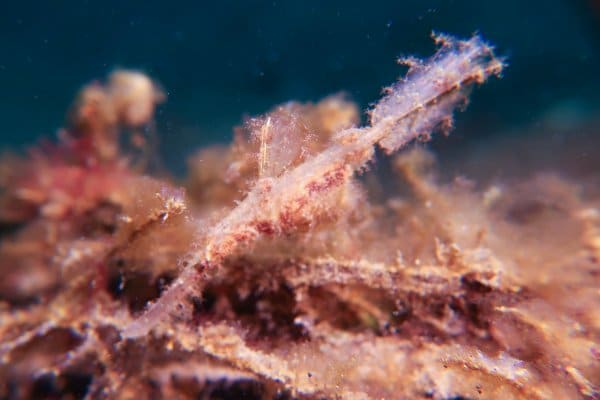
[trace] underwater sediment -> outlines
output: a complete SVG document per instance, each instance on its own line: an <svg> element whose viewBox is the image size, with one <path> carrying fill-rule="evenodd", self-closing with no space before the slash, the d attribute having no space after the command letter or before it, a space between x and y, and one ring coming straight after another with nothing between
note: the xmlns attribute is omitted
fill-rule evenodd
<svg viewBox="0 0 600 400"><path fill-rule="evenodd" d="M58 142L36 146L25 157L5 156L0 166L0 218L3 227L0 258L0 398L102 398L393 399L591 399L600 396L600 192L594 179L579 180L551 172L528 174L518 179L477 182L467 176L444 181L434 155L420 147L408 148L412 141L428 141L433 132L449 133L454 110L463 108L473 87L500 73L505 64L480 37L462 41L439 35L439 51L429 60L406 59L408 75L390 87L369 112L369 122L361 127L358 106L339 94L314 103L288 102L236 128L231 145L201 149L189 162L189 176L180 182L150 168L152 138L143 133L164 93L147 77L139 72L115 71L106 82L86 85L75 101ZM402 190L382 190L377 174L371 172L377 146L387 155L392 173L384 185ZM502 153L514 153L518 147L510 143L485 162L503 163Z"/></svg>

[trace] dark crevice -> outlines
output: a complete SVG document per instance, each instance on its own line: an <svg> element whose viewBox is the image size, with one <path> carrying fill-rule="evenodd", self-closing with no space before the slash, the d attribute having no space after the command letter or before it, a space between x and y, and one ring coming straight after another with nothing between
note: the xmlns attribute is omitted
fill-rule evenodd
<svg viewBox="0 0 600 400"><path fill-rule="evenodd" d="M45 374L39 377L34 381L29 398L32 399L83 399L87 394L90 385L92 381L92 375L72 372L74 373L65 373L58 376L51 374Z"/></svg>
<svg viewBox="0 0 600 400"><path fill-rule="evenodd" d="M216 381L210 382L206 384L197 397L198 400L262 400L265 392L265 388L263 383L253 380L237 380L232 382L224 379Z"/></svg>
<svg viewBox="0 0 600 400"><path fill-rule="evenodd" d="M132 312L139 312L143 310L149 301L156 300L175 278L170 274L162 274L155 278L149 273L137 271L126 271L118 270L110 274L108 279L107 290L112 296L112 297L126 302ZM116 264L119 265L119 260L115 260Z"/></svg>

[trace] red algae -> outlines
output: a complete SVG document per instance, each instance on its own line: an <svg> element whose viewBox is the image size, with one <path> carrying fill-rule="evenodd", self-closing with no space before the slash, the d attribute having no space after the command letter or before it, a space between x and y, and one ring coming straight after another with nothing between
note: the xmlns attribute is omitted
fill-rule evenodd
<svg viewBox="0 0 600 400"><path fill-rule="evenodd" d="M439 51L427 61L403 60L411 66L406 77L391 86L369 112L369 123L360 127L358 107L343 96L331 96L314 104L286 103L236 128L231 146L202 149L190 161L189 177L183 182L149 176L144 167L149 140L140 128L151 122L156 104L165 99L158 86L142 73L116 70L105 83L85 86L73 106L68 125L54 144L32 150L26 158L6 158L0 167L0 219L5 227L0 248L0 398L161 398L247 398L450 399L598 399L600 371L600 284L600 194L558 174L539 174L526 179L478 185L464 177L448 183L436 176L436 159L422 148L405 149L410 142L428 140L433 132L449 133L454 110L464 107L471 88L502 72L503 63L480 37L462 40L439 36ZM358 178L373 161L376 145L391 157L395 183L406 188L405 193L377 199L369 197L369 180Z"/></svg>

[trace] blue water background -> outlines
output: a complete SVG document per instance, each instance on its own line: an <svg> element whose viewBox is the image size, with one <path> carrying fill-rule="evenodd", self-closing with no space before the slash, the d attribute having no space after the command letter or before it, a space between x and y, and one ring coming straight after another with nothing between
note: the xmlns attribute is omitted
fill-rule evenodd
<svg viewBox="0 0 600 400"><path fill-rule="evenodd" d="M0 26L0 148L19 148L43 136L53 136L64 121L65 112L78 88L93 79L103 77L116 67L139 68L158 80L168 93L168 102L160 108L157 118L162 157L173 171L183 172L186 157L198 146L230 140L232 127L245 115L261 113L274 105L291 99L311 101L343 90L364 107L378 98L381 88L395 79L401 70L394 62L398 56L412 54L427 56L435 49L429 37L432 29L466 37L477 31L497 46L498 52L507 56L510 64L502 80L494 81L475 93L471 107L459 117L456 134L459 141L479 140L505 131L512 126L531 125L548 110L557 108L584 118L600 111L600 6L597 1L536 0L470 1L397 1L224 1L45 1L3 2Z"/></svg>

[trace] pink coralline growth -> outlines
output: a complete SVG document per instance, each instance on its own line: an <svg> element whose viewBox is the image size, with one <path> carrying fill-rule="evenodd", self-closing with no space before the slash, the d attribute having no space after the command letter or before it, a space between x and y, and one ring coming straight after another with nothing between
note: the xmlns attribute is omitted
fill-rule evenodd
<svg viewBox="0 0 600 400"><path fill-rule="evenodd" d="M465 40L438 36L439 51L429 60L403 60L410 66L407 75L389 88L369 112L369 121L361 127L358 107L343 95L330 96L314 104L285 103L235 129L232 145L202 149L189 161L189 175L183 182L149 176L150 137L145 136L156 104L165 99L157 85L140 72L114 71L105 84L91 83L77 97L58 143L39 146L23 158L7 156L0 166L0 218L4 226L0 251L0 398L102 398L393 399L591 399L600 397L600 269L600 192L555 174L539 174L520 180L477 184L464 177L448 182L437 176L436 158L422 148L406 149L410 142L428 140L433 132L449 133L454 111L465 106L471 88L500 73L505 65L480 37ZM378 146L389 156L393 175L384 185L402 187L402 191L377 191L377 174L368 171Z"/></svg>

